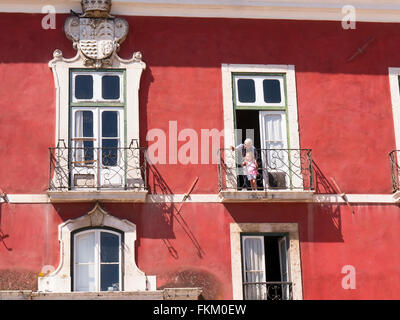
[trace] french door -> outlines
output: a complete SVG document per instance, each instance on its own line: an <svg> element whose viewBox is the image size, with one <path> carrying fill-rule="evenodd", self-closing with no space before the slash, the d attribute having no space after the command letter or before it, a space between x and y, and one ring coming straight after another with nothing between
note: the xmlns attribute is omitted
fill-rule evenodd
<svg viewBox="0 0 400 320"><path fill-rule="evenodd" d="M263 149L261 153L263 173L263 183L265 188L279 188L286 189L290 183L289 166L289 154L287 140L286 117L285 111L260 111L259 114L260 134L261 148Z"/></svg>
<svg viewBox="0 0 400 320"><path fill-rule="evenodd" d="M286 236L274 237L273 242L269 241L266 249L265 246L265 240L266 236L256 235L252 236L242 236L243 269L244 293L244 298L248 300L265 300L278 297L287 301L290 297L290 288L288 284L289 280L289 256ZM280 281L267 282L266 279L272 275L276 276L280 272ZM266 261L266 256L273 260ZM265 250L270 250L270 253L267 255ZM276 265L280 270L274 269ZM270 269L265 268L268 264ZM279 248L274 249L275 245Z"/></svg>
<svg viewBox="0 0 400 320"><path fill-rule="evenodd" d="M73 188L118 187L123 187L125 178L124 153L122 147L124 147L124 141L123 126L124 122L123 115L123 108L117 107L73 107L71 117L72 121L71 140L71 184Z"/></svg>

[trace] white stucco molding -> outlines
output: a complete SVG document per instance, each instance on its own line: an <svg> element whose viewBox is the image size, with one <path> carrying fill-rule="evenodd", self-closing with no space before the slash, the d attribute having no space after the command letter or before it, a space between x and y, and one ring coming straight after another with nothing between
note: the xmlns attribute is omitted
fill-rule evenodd
<svg viewBox="0 0 400 320"><path fill-rule="evenodd" d="M292 291L294 300L303 300L303 298L301 264L300 245L298 227L298 223L231 223L230 226L231 254L232 277L233 295L233 300L243 300L243 294L242 260L241 243L241 233L288 233L289 237L289 272L290 276L289 281L292 282Z"/></svg>
<svg viewBox="0 0 400 320"><path fill-rule="evenodd" d="M400 74L400 68L396 68L390 67L389 70L389 79L391 95L392 109L394 125L395 141L395 150L400 150L400 86L399 82ZM399 200L399 192L396 192L393 196L394 199L397 203ZM398 163L397 164L399 167L400 163L400 159L398 158L400 154L398 151L396 155ZM396 178L399 180L399 177ZM389 162L389 157L388 160ZM399 190L394 190L397 191Z"/></svg>
<svg viewBox="0 0 400 320"><path fill-rule="evenodd" d="M346 194L349 203L357 203L361 205L370 203L379 204L393 204L398 202L400 194ZM308 199L303 198L299 200L292 196L286 198L280 197L276 201L285 202L293 202L326 203L331 203L344 204L346 203L340 194L314 194L309 199L307 192L304 192L304 196ZM8 194L9 203L22 204L46 204L52 202L47 194ZM182 202L185 196L184 194L151 194L146 196L145 203L178 203ZM217 203L224 202L220 194L193 194L184 201L190 203ZM110 197L106 197L103 199L97 199L98 201L105 202L116 202L118 198L113 196L114 200L110 201ZM117 202L133 202L130 196L126 199L122 196L118 196L123 198ZM72 200L82 202L82 198L77 196ZM252 197L241 202L254 202ZM61 198L60 202L66 202L66 198ZM240 192L252 194L250 191L242 191ZM4 203L4 199L0 199L0 203ZM106 191L106 196L109 194ZM240 196L241 198L246 196Z"/></svg>
<svg viewBox="0 0 400 320"><path fill-rule="evenodd" d="M393 67L389 68L389 80L390 84L391 96L393 116L395 134L396 146L396 150L400 150L400 89L399 84L400 68L391 68Z"/></svg>
<svg viewBox="0 0 400 320"><path fill-rule="evenodd" d="M396 0L352 0L350 4L347 0L332 0L326 1L316 0L193 0L113 0L113 14L139 16L162 16L185 17L244 18L265 19L321 20L340 21L344 18L342 8L347 5L353 5L356 9L356 20L362 22L400 22L400 3ZM0 12L42 13L42 8L49 3L43 0L3 0L0 5ZM54 0L50 3L55 7L57 13L69 13L71 9L80 13L80 0Z"/></svg>
<svg viewBox="0 0 400 320"><path fill-rule="evenodd" d="M48 63L53 72L56 91L56 123L55 146L67 147L69 139L70 93L70 70L76 69L97 70L86 66L81 54L77 53L76 56L70 59L64 58L62 52L58 49L53 52L53 59ZM146 68L146 64L142 61L140 52L135 52L131 59L122 59L117 54L113 54L109 68L118 69L125 71L126 81L126 122L126 146L130 145L131 141L139 141L139 90L142 71ZM142 180L140 169L130 170L130 178L139 189L143 187L143 178ZM60 156L57 164L59 168L68 168L68 157ZM136 168L137 166L135 157L131 157L127 162L128 167ZM52 185L57 189L61 183L54 174ZM142 201L146 197L141 197ZM64 152L60 151L61 155Z"/></svg>
<svg viewBox="0 0 400 320"><path fill-rule="evenodd" d="M71 236L72 232L83 228L92 227L108 227L116 229L124 233L124 242L122 246L123 261L122 265L123 275L123 291L156 291L156 276L146 276L137 266L135 260L135 242L137 237L136 230L136 225L129 221L124 219L122 220L109 214L96 203L95 207L85 215L75 219L71 219L59 225L60 261L57 269L48 275L38 278L38 292L72 292L71 281L71 264L73 263L71 255Z"/></svg>

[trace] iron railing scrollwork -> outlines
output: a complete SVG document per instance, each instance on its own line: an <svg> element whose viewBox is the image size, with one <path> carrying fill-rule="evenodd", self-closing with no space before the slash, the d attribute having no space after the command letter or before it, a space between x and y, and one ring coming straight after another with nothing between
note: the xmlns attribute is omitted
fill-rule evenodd
<svg viewBox="0 0 400 320"><path fill-rule="evenodd" d="M257 190L314 190L314 178L312 157L312 153L311 149L256 149L256 159L258 168L257 181ZM245 160L241 150L221 149L218 152L218 171L219 187L220 191L231 190L250 190L250 185L247 178L245 169L242 165Z"/></svg>
<svg viewBox="0 0 400 320"><path fill-rule="evenodd" d="M111 147L103 148L86 147L74 148L59 145L54 148L49 148L50 160L49 190L58 191L89 188L92 189L113 189L136 190L146 190L147 186L146 167L147 169L146 149L137 147L121 147L115 148Z"/></svg>
<svg viewBox="0 0 400 320"><path fill-rule="evenodd" d="M244 282L243 285L243 296L244 300L293 300L292 282Z"/></svg>

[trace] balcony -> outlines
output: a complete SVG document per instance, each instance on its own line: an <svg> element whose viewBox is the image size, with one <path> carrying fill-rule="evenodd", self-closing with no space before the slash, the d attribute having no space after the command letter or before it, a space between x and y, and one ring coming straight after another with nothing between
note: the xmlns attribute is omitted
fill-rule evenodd
<svg viewBox="0 0 400 320"><path fill-rule="evenodd" d="M50 172L48 193L51 202L66 202L71 201L75 202L100 200L112 202L142 202L146 200L147 190L146 170L147 166L145 149L136 147L120 148L92 148L88 147L74 148L69 148L65 146L58 146L55 148L49 148L50 156Z"/></svg>
<svg viewBox="0 0 400 320"><path fill-rule="evenodd" d="M233 151L229 149L220 149L218 157L219 194L223 202L234 202L249 201L253 202L282 201L286 202L311 201L314 193L314 177L312 163L312 154L310 149L257 149L256 155L257 167L256 188L252 189L246 175L246 170L242 165L245 159L241 151Z"/></svg>
<svg viewBox="0 0 400 320"><path fill-rule="evenodd" d="M248 282L243 284L243 296L244 300L293 300L292 287L292 282Z"/></svg>

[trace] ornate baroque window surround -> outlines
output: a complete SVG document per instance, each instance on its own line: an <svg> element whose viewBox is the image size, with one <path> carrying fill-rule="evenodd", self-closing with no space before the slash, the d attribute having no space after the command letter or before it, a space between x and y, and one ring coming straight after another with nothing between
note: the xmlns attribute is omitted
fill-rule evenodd
<svg viewBox="0 0 400 320"><path fill-rule="evenodd" d="M72 260L71 249L71 239L73 232L84 228L99 227L106 227L122 231L124 242L122 246L123 264L122 268L123 280L123 291L156 291L156 276L146 276L137 266L135 262L135 242L137 237L136 232L136 225L125 219L122 220L109 214L96 203L95 207L85 215L75 219L71 219L59 225L60 260L58 268L48 275L38 278L38 292L71 292L72 288L71 267Z"/></svg>
<svg viewBox="0 0 400 320"><path fill-rule="evenodd" d="M78 51L74 58L65 58L60 50L56 49L53 54L53 59L48 63L53 73L56 92L56 119L55 146L68 145L70 129L70 95L71 87L70 78L72 70L86 70L90 71L113 70L120 70L125 73L125 117L126 121L125 130L125 140L126 148L133 141L139 141L139 91L141 75L146 66L142 59L141 52L134 52L131 59L123 59L118 56L117 51L127 35L129 26L125 19L112 17L109 13L111 9L111 1L107 7L96 2L95 6L101 6L97 8L92 8L82 5L83 13L67 18L64 28L67 38L73 42L73 47ZM102 190L98 192L94 190L90 192L72 192L48 191L51 202L107 200L112 201L145 201L147 190L133 192L116 190L110 191ZM68 163L63 162L58 165L62 168L68 168ZM53 178L53 184L57 185L57 181ZM139 174L137 179L141 179Z"/></svg>

